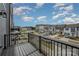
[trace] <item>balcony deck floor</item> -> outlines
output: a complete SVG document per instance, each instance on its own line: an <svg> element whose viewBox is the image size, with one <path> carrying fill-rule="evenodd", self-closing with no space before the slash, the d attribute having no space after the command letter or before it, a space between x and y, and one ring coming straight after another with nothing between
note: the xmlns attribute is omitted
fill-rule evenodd
<svg viewBox="0 0 79 59"><path fill-rule="evenodd" d="M2 56L44 56L40 53L39 52L39 51L33 47L30 43L23 43L21 44L17 44L19 45L12 46L8 48L3 51Z"/></svg>

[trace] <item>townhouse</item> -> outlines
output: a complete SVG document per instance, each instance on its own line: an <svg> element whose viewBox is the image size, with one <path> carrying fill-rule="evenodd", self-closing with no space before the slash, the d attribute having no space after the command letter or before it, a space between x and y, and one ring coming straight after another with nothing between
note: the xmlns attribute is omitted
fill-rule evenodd
<svg viewBox="0 0 79 59"><path fill-rule="evenodd" d="M12 5L8 3L0 3L0 47L4 48L4 35L6 34L10 34L11 30L11 29L13 26L13 21L12 18L13 20L12 15L13 17L12 9L13 11L12 7L11 9ZM9 46L10 45L9 41L10 43L10 37L6 38L8 39L7 43L9 43L7 45Z"/></svg>
<svg viewBox="0 0 79 59"><path fill-rule="evenodd" d="M29 27L31 26L27 27L20 27L24 30L33 30L35 28L33 27Z"/></svg>
<svg viewBox="0 0 79 59"><path fill-rule="evenodd" d="M79 37L79 24L68 24L70 25L66 25L64 28L64 32L63 33L65 37Z"/></svg>
<svg viewBox="0 0 79 59"><path fill-rule="evenodd" d="M25 33L29 32L33 32L34 29L35 31L35 27L29 26L25 26L27 27L22 27L20 28L22 32L27 32Z"/></svg>
<svg viewBox="0 0 79 59"><path fill-rule="evenodd" d="M54 25L44 24L38 24L40 25L36 25L36 31L40 33L42 33L42 35L48 35L53 34L57 31L55 31L55 26Z"/></svg>
<svg viewBox="0 0 79 59"><path fill-rule="evenodd" d="M66 25L64 24L58 24L60 25L55 25L56 34L57 33L58 33L62 35L64 35L63 32L64 32L63 28L64 29Z"/></svg>
<svg viewBox="0 0 79 59"><path fill-rule="evenodd" d="M4 34L6 34L6 28L7 30L6 25L6 12L2 10L4 10L4 8L3 4L0 4L0 47L2 47L3 46Z"/></svg>

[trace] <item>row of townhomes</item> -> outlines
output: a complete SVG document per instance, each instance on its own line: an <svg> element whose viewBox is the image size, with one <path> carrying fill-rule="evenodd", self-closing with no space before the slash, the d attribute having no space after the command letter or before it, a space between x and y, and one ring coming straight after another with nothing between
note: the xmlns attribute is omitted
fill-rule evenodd
<svg viewBox="0 0 79 59"><path fill-rule="evenodd" d="M1 52L1 48L4 48L4 35L6 34L10 34L11 30L10 30L13 26L12 15L13 17L12 12L12 10L11 5L4 3L0 3L0 54ZM9 39L9 37L7 38ZM7 40L9 41L11 40Z"/></svg>
<svg viewBox="0 0 79 59"><path fill-rule="evenodd" d="M38 31L38 32L43 34L44 35L55 34L56 30L55 31L55 26L54 25L44 24L39 24L41 25L36 25L36 31Z"/></svg>
<svg viewBox="0 0 79 59"><path fill-rule="evenodd" d="M47 35L54 34L58 33L64 35L66 37L79 37L79 24L67 24L57 25L53 25L43 24L39 24L41 25L36 25L36 30L38 30L38 32L43 33Z"/></svg>
<svg viewBox="0 0 79 59"><path fill-rule="evenodd" d="M28 26L26 27L21 27L21 30L28 30L29 31L34 30L34 27Z"/></svg>
<svg viewBox="0 0 79 59"><path fill-rule="evenodd" d="M79 24L68 24L70 25L66 25L64 28L64 32L63 33L65 37L79 37Z"/></svg>
<svg viewBox="0 0 79 59"><path fill-rule="evenodd" d="M39 24L41 25L36 25L36 31L37 29L39 33L43 33L47 35L53 34L51 35L58 33L62 34L64 32L62 32L65 25L55 25L43 24Z"/></svg>

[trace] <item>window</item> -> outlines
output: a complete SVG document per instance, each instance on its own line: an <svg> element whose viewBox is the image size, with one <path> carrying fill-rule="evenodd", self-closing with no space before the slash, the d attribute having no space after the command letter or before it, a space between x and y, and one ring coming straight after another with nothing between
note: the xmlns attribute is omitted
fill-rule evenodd
<svg viewBox="0 0 79 59"><path fill-rule="evenodd" d="M79 27L77 27L77 31L79 31Z"/></svg>
<svg viewBox="0 0 79 59"><path fill-rule="evenodd" d="M69 30L69 28L65 28L65 30Z"/></svg>
<svg viewBox="0 0 79 59"><path fill-rule="evenodd" d="M71 36L70 35L70 33L64 33L65 37Z"/></svg>
<svg viewBox="0 0 79 59"><path fill-rule="evenodd" d="M75 33L72 33L72 37L74 37Z"/></svg>
<svg viewBox="0 0 79 59"><path fill-rule="evenodd" d="M71 28L71 32L75 32L75 28Z"/></svg>

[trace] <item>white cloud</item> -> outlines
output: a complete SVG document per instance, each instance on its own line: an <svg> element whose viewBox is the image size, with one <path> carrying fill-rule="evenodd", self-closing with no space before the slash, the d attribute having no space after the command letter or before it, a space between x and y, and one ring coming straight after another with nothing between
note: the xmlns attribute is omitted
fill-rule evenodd
<svg viewBox="0 0 79 59"><path fill-rule="evenodd" d="M63 3L57 3L53 6L56 7L62 7L66 5Z"/></svg>
<svg viewBox="0 0 79 59"><path fill-rule="evenodd" d="M59 7L59 10L71 11L74 9L72 3L71 5Z"/></svg>
<svg viewBox="0 0 79 59"><path fill-rule="evenodd" d="M46 20L47 16L39 16L38 18L37 16L37 21L39 24L44 23L44 24L47 23L47 18Z"/></svg>
<svg viewBox="0 0 79 59"><path fill-rule="evenodd" d="M62 14L58 14L54 16L53 15L52 19L56 19L61 16L62 16Z"/></svg>
<svg viewBox="0 0 79 59"><path fill-rule="evenodd" d="M74 9L72 4L68 4L67 6L67 4L59 3L60 4L55 4L55 8L59 9L57 11L53 11L57 14L53 16L52 19L56 19L60 17L64 17L68 16L75 17L76 15L72 12L73 10Z"/></svg>
<svg viewBox="0 0 79 59"><path fill-rule="evenodd" d="M45 3L36 3L36 8L38 8L42 7Z"/></svg>
<svg viewBox="0 0 79 59"><path fill-rule="evenodd" d="M56 13L52 18L52 19L58 19L58 20L57 21L57 23L62 23L62 21L66 24L70 24L79 23L79 15L74 13L73 11L74 9L73 4L55 4L54 8L58 10L54 11ZM62 17L64 18L60 20L60 19L57 18L59 18Z"/></svg>
<svg viewBox="0 0 79 59"><path fill-rule="evenodd" d="M22 16L22 20L26 22L29 21L31 21L35 18L28 16L24 16L23 18Z"/></svg>
<svg viewBox="0 0 79 59"><path fill-rule="evenodd" d="M64 21L65 24L70 24L74 23L74 20L71 18L66 17L63 21Z"/></svg>
<svg viewBox="0 0 79 59"><path fill-rule="evenodd" d="M72 24L79 23L79 18L73 18L67 17L63 20L65 24Z"/></svg>
<svg viewBox="0 0 79 59"><path fill-rule="evenodd" d="M60 17L61 16L65 16L62 14L58 14L54 16L53 15L53 19L56 19Z"/></svg>
<svg viewBox="0 0 79 59"><path fill-rule="evenodd" d="M67 5L67 3L56 3L54 6L54 8L59 8L59 10L63 10L63 9L67 11L69 11L73 10L73 5L71 4Z"/></svg>
<svg viewBox="0 0 79 59"><path fill-rule="evenodd" d="M55 13L57 12L52 12L53 15L57 14Z"/></svg>
<svg viewBox="0 0 79 59"><path fill-rule="evenodd" d="M64 7L64 10L68 11L72 11L73 9L73 5L68 5L70 6Z"/></svg>
<svg viewBox="0 0 79 59"><path fill-rule="evenodd" d="M75 23L79 23L79 18L73 18L75 21Z"/></svg>
<svg viewBox="0 0 79 59"><path fill-rule="evenodd" d="M27 12L31 10L32 10L32 8L23 6L24 7L21 7L13 8L13 14L18 15L26 14L24 13Z"/></svg>
<svg viewBox="0 0 79 59"><path fill-rule="evenodd" d="M60 13L52 17L52 19L56 19L62 16L63 17L64 17L69 13L65 11L62 13Z"/></svg>
<svg viewBox="0 0 79 59"><path fill-rule="evenodd" d="M76 17L78 15L74 13L70 16L72 17Z"/></svg>
<svg viewBox="0 0 79 59"><path fill-rule="evenodd" d="M36 20L45 20L47 16L40 16L36 18L38 19Z"/></svg>

